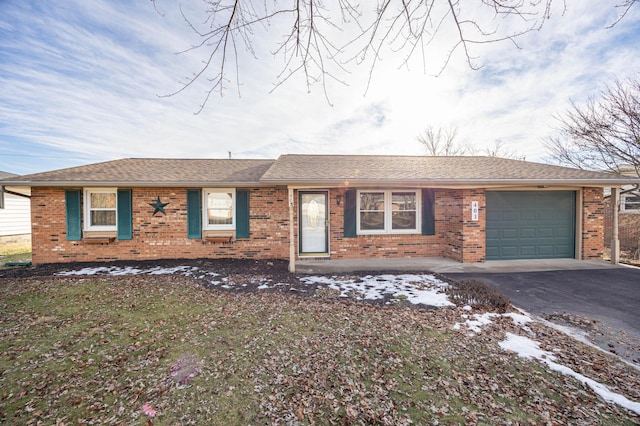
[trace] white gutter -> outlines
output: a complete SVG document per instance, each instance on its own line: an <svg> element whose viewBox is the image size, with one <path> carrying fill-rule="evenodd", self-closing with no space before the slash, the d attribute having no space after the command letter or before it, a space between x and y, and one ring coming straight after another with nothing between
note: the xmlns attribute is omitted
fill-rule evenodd
<svg viewBox="0 0 640 426"><path fill-rule="evenodd" d="M444 188L456 187L467 188L474 188L490 186L563 186L574 186L605 187L640 184L640 179L636 178L623 179L617 178L609 179L477 179L415 180L388 180L382 179L374 180L327 179L314 181L286 180L261 180L262 185L277 186L286 185L292 187L370 187L390 186Z"/></svg>

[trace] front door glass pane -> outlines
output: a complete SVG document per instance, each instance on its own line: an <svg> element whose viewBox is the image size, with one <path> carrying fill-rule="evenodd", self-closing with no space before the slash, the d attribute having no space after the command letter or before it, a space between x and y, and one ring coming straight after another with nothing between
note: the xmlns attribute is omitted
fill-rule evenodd
<svg viewBox="0 0 640 426"><path fill-rule="evenodd" d="M327 244L327 218L326 211L327 193L301 193L301 249L301 253L326 253L328 249Z"/></svg>

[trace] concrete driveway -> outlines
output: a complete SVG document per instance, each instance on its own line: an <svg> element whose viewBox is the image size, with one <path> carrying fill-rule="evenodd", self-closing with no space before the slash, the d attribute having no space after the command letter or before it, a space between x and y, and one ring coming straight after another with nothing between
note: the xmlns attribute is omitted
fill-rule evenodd
<svg viewBox="0 0 640 426"><path fill-rule="evenodd" d="M553 322L580 328L587 332L589 339L605 350L613 352L640 367L640 268L611 265L603 262L585 263L577 261L565 264L569 268L520 271L516 270L502 271L490 268L492 262L487 262L485 271L443 272L443 274L459 280L467 278L480 278L494 286L510 297L514 305L532 314L548 319Z"/></svg>

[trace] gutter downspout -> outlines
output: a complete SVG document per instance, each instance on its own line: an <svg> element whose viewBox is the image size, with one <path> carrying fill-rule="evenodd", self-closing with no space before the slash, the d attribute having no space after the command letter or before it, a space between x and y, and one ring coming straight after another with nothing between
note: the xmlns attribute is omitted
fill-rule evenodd
<svg viewBox="0 0 640 426"><path fill-rule="evenodd" d="M288 186L289 222L289 272L295 273L295 260L294 221L294 189Z"/></svg>

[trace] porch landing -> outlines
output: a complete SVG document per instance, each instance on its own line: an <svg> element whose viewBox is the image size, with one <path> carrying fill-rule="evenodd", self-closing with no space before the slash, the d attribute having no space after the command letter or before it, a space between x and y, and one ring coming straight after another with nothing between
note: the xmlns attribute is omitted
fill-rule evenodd
<svg viewBox="0 0 640 426"><path fill-rule="evenodd" d="M555 270L570 270L593 269L620 268L625 266L616 265L603 261L568 259L537 259L488 261L484 263L462 263L446 258L400 258L396 259L377 258L371 259L334 260L324 259L297 260L295 264L297 274L320 274L365 271L427 271L439 273L494 273L527 272Z"/></svg>

